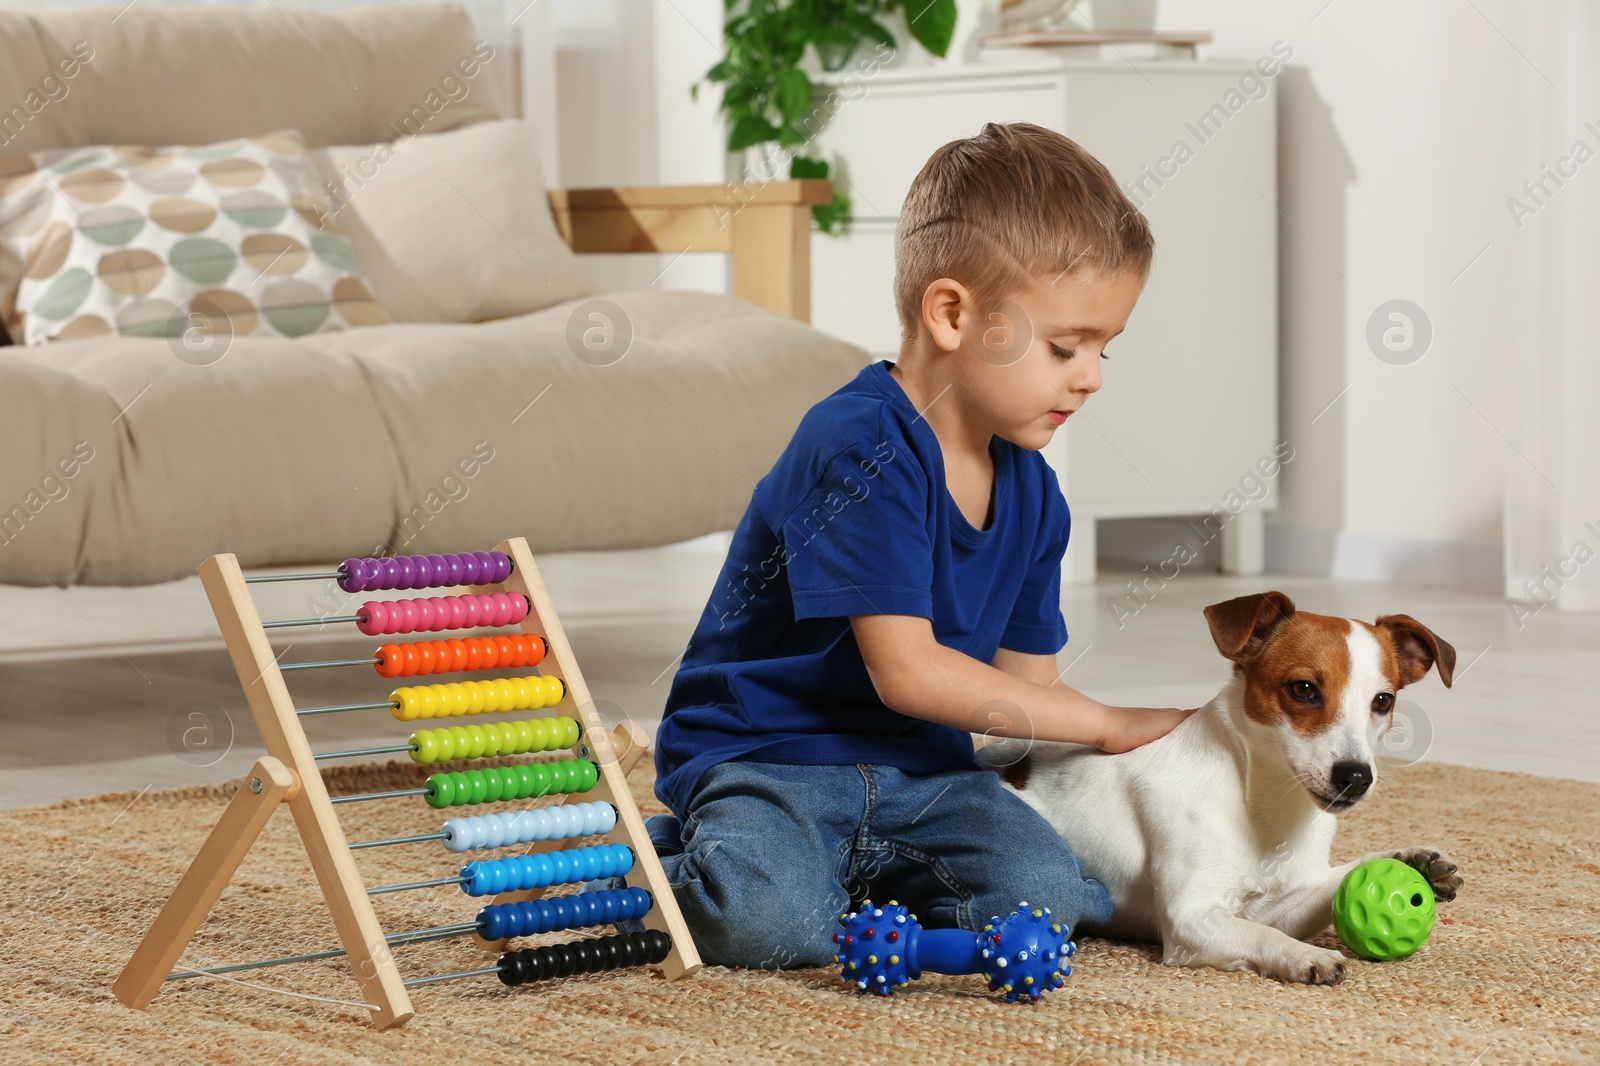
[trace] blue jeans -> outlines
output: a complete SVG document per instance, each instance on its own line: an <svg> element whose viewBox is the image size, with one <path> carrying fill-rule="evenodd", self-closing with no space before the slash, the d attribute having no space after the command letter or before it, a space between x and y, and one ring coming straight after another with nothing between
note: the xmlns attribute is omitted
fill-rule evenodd
<svg viewBox="0 0 1600 1066"><path fill-rule="evenodd" d="M883 765L805 766L733 761L712 766L701 778L682 824L672 815L652 816L646 824L700 955L709 964L768 969L828 965L839 915L866 897L906 903L926 928L979 929L994 915L1007 915L1022 902L1049 907L1056 918L1075 929L1083 921L1107 923L1113 911L1108 893L1099 882L1085 877L1066 843L1038 813L1002 786L995 772L968 770L917 776Z"/></svg>

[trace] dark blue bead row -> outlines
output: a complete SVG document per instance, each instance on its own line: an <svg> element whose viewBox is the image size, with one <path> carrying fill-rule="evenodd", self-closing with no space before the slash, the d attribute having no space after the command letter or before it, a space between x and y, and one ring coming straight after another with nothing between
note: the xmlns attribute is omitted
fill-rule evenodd
<svg viewBox="0 0 1600 1066"><path fill-rule="evenodd" d="M651 895L642 888L630 887L539 899L516 903L490 905L481 909L477 916L479 934L484 940L493 941L570 929L608 924L644 916L651 907Z"/></svg>

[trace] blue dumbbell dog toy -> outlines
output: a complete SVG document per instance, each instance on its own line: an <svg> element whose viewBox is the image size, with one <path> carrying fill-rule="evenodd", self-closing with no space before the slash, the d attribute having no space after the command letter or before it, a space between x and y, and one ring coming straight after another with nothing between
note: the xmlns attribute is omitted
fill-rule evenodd
<svg viewBox="0 0 1600 1066"><path fill-rule="evenodd" d="M1061 988L1072 969L1065 961L1076 952L1067 929L1052 919L1048 908L1030 908L1026 901L1005 920L995 915L981 934L959 929L924 930L906 907L892 901L887 906L875 906L867 899L859 911L840 915L841 931L832 936L839 949L833 961L841 966L841 978L863 992L874 991L885 996L921 977L923 971L948 974L983 973L991 991L1004 991L1008 1003L1022 997L1035 1003L1045 991Z"/></svg>

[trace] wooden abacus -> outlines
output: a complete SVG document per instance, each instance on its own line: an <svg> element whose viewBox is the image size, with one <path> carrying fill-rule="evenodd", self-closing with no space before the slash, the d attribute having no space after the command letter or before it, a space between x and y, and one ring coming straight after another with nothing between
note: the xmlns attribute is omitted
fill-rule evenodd
<svg viewBox="0 0 1600 1066"><path fill-rule="evenodd" d="M606 733L525 540L513 537L490 552L348 560L334 573L245 577L232 554L210 557L198 570L267 752L253 767L113 987L117 998L132 1008L145 1008L167 981L347 955L377 1028L401 1025L414 1014L407 987L458 978L495 976L507 985L650 963L672 980L695 972L701 963L627 786L626 774L646 750L643 733L628 723ZM278 805L289 805L343 948L196 970L171 971ZM399 720L557 708L570 701L577 718L551 715L498 724L417 731L405 745L314 755L301 724L302 716L387 708ZM369 665L388 678L541 664L544 672L502 680L398 688L383 702L296 709L282 674L299 669ZM422 788L330 798L316 764L330 758L406 752L419 764L575 748L577 758L432 774ZM382 645L372 658L279 665L268 639L269 628L352 622L368 636L520 624L520 634ZM420 796L433 808L528 799L552 794L548 807L448 820L440 832L351 844L344 835L335 804ZM500 951L511 937L605 924L641 918L645 930L502 953L492 967L406 979L399 973L391 947L470 935L487 951ZM332 578L346 592L475 586L471 595L366 602L351 616L262 622L248 587L254 582ZM452 852L530 844L524 855L466 863L459 877L367 889L351 849L439 840ZM468 895L495 895L473 922L385 934L370 897L391 892L459 884ZM539 899L545 887L625 874L627 888ZM563 841L595 836L608 843L562 851ZM586 793L586 802L557 807L573 793Z"/></svg>

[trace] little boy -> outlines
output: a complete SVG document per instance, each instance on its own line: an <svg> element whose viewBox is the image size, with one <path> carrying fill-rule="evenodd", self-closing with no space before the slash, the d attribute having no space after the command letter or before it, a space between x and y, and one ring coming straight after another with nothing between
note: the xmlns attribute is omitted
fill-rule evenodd
<svg viewBox="0 0 1600 1066"><path fill-rule="evenodd" d="M1060 683L1055 657L1068 638L1059 606L1060 569L1071 520L1055 474L1037 452L1102 383L1098 362L1140 296L1154 249L1146 223L1103 166L1070 140L1033 124L987 125L977 136L939 148L910 187L897 227L895 296L904 334L897 362L879 361L810 409L774 467L760 482L732 540L729 556L674 679L657 740L657 794L674 814L649 819L649 829L699 951L707 963L766 968L828 964L836 916L867 894L906 902L927 926L973 928L1027 900L1071 924L1108 921L1112 903L1051 827L974 761L973 732L1083 743L1118 753L1161 737L1189 711L1108 707Z"/></svg>

